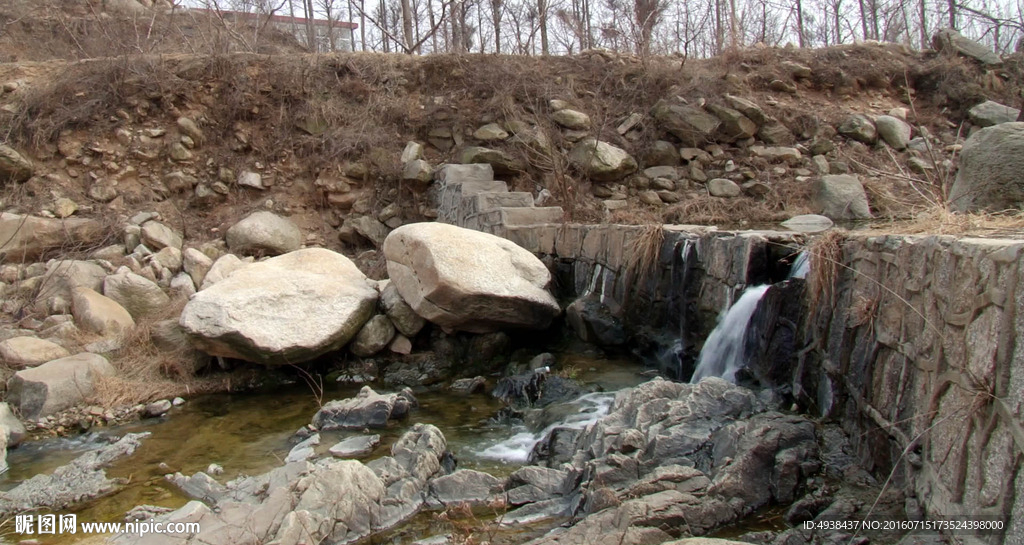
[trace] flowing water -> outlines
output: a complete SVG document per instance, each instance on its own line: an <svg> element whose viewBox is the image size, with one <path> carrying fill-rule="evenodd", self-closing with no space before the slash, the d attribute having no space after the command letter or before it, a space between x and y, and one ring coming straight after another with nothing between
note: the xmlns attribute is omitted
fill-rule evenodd
<svg viewBox="0 0 1024 545"><path fill-rule="evenodd" d="M214 478L223 483L240 475L256 475L280 466L293 445L289 440L297 429L308 423L318 408L316 398L307 386L293 385L270 392L200 396L173 410L166 416L70 438L59 438L29 442L8 452L11 470L0 477L0 489L9 489L35 474L49 472L102 443L105 436L118 436L135 431L151 432L134 455L118 460L107 471L108 476L127 479L127 484L114 493L76 509L79 522L118 522L135 505L146 504L177 508L189 500L163 478L165 474L179 471L186 475L205 470L211 462L223 466L225 473ZM390 445L416 422L435 424L445 435L450 450L456 455L460 468L472 468L504 477L522 465L539 432L552 423L533 431L522 426L494 425L490 420L503 405L489 395L453 395L446 390L416 393L420 405L406 421L395 423L383 430L374 430L383 440L370 459L390 454ZM614 391L644 382L643 367L634 361L595 359L567 354L557 357L561 368L595 391L566 404L550 407L546 415L567 426L583 426L607 412ZM329 385L323 399L342 399L356 395L360 386L335 384ZM317 453L322 456L337 441L360 432L323 432ZM63 535L60 543L76 542ZM510 455L495 454L504 447ZM87 536L75 536L73 540L82 541ZM424 533L432 524L425 524Z"/></svg>
<svg viewBox="0 0 1024 545"><path fill-rule="evenodd" d="M720 377L735 383L735 373L746 366L745 341L747 328L759 302L770 286L761 285L747 288L736 302L721 316L717 325L708 337L700 354L691 382L695 383L706 377Z"/></svg>

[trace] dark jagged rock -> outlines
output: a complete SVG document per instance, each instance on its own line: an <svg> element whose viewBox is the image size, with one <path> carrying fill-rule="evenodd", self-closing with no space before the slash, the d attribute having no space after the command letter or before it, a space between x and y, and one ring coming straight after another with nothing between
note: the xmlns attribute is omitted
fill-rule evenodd
<svg viewBox="0 0 1024 545"><path fill-rule="evenodd" d="M411 390L407 388L398 393L386 394L378 394L368 386L364 386L356 397L343 400L332 401L324 405L314 416L312 422L313 426L321 430L345 429L381 428L386 426L389 420L402 418L407 415L410 409L417 406L417 401Z"/></svg>

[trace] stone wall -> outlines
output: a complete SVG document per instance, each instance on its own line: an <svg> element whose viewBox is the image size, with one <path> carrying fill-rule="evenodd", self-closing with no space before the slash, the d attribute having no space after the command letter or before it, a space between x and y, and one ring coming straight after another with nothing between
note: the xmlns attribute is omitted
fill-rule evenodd
<svg viewBox="0 0 1024 545"><path fill-rule="evenodd" d="M908 503L912 514L920 504L932 519L952 517L998 519L1010 525L1005 532L984 537L983 542L1024 544L1024 341L1024 308L1024 287L1020 262L1023 241L942 237L883 236L850 238L845 242L834 293L810 311L803 331L812 347L804 382L819 411L840 418L857 443L859 457L883 477L892 470L894 486L905 486L916 497Z"/></svg>
<svg viewBox="0 0 1024 545"><path fill-rule="evenodd" d="M980 543L1024 545L1024 285L1021 281L1022 241L925 236L850 236L842 244L842 263L835 266L835 284L793 304L801 290L783 284L774 297L771 289L761 303L773 324L782 305L804 311L787 356L790 370L770 369L774 375L785 375L795 400L808 412L840 419L857 446L859 458L882 479L909 492L908 517L996 519L1008 524L1006 531L979 538ZM553 223L552 209L526 207L516 216L495 212L519 197L494 195L502 190L483 183L484 198L466 194L473 184L456 188L442 182L441 193L447 196L438 213L443 220L500 235L543 257L556 275L555 293L565 301L595 293L635 338L644 333L676 340L683 359L695 357L695 345L714 327L715 319L748 286L785 280L791 262L806 240L798 234L773 232L727 232L705 227L664 226L657 260L642 277L635 258L650 234L641 226ZM770 331L760 336L764 345L778 345ZM825 267L812 259L812 267Z"/></svg>

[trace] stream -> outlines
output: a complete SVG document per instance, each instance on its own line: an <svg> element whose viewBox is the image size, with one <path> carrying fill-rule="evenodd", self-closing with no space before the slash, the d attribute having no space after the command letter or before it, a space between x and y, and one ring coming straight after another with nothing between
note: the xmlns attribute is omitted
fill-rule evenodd
<svg viewBox="0 0 1024 545"><path fill-rule="evenodd" d="M9 452L10 471L0 477L0 489L7 490L38 473L48 473L104 442L104 437L144 431L152 433L133 455L117 461L107 469L108 476L126 479L128 483L113 493L73 509L80 522L120 522L131 508L144 504L178 508L190 500L164 478L167 473L180 472L187 475L206 470L213 462L223 467L224 473L214 477L223 483L241 475L256 475L280 466L294 444L289 440L298 429L309 423L319 406L310 388L300 382L270 391L199 396L188 400L185 405L172 409L167 415L71 437L30 441ZM573 354L559 354L556 370L563 369L594 392L568 403L552 405L528 418L523 425L497 425L489 421L504 404L488 394L454 395L446 390L416 391L419 406L407 420L372 432L381 434L381 445L364 461L389 454L391 443L416 422L433 424L443 432L460 468L477 469L503 478L525 463L534 444L554 425L582 427L606 414L616 391L649 380L639 362L619 359L596 359ZM411 532L417 539L431 535L430 516L420 516L372 542L406 542ZM354 397L362 385L326 384L323 401ZM321 432L321 442L316 451L318 456L329 456L328 449L337 442L361 430ZM88 536L60 536L60 543L83 542ZM44 539L39 543L58 543Z"/></svg>

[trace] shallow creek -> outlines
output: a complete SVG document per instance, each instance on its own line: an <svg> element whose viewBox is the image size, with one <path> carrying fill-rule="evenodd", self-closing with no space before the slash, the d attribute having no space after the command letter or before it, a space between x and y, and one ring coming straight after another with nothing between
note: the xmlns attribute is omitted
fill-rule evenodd
<svg viewBox="0 0 1024 545"><path fill-rule="evenodd" d="M308 424L318 407L316 396L302 383L264 392L208 395L194 398L164 416L68 438L50 439L26 443L8 453L11 470L0 477L0 489L5 490L34 475L49 472L102 443L105 436L144 431L151 432L134 455L117 461L107 471L108 476L126 479L127 483L116 492L76 509L79 522L121 522L126 512L141 503L176 508L190 500L164 479L164 475L178 471L186 475L205 470L213 462L223 467L224 473L214 478L223 483L240 475L257 475L280 465L293 445L289 440L301 426ZM461 396L442 390L416 392L420 406L407 420L378 431L383 442L367 460L389 454L390 444L416 422L433 424L443 432L460 468L478 469L502 477L524 464L530 449L551 421L580 427L606 413L612 395L588 394L578 402L549 407L534 426L501 426L487 422L503 405L488 394ZM612 392L638 384L650 378L638 362L627 360L594 359L570 354L559 355L559 369L570 369L575 378L596 392ZM422 515L405 525L371 541L376 543L399 542L426 537L437 531L429 516ZM360 385L331 384L325 386L324 401L356 396ZM318 455L329 456L327 450L338 441L359 431L322 432ZM60 544L85 540L87 536L60 536ZM387 389L374 385L379 392Z"/></svg>

